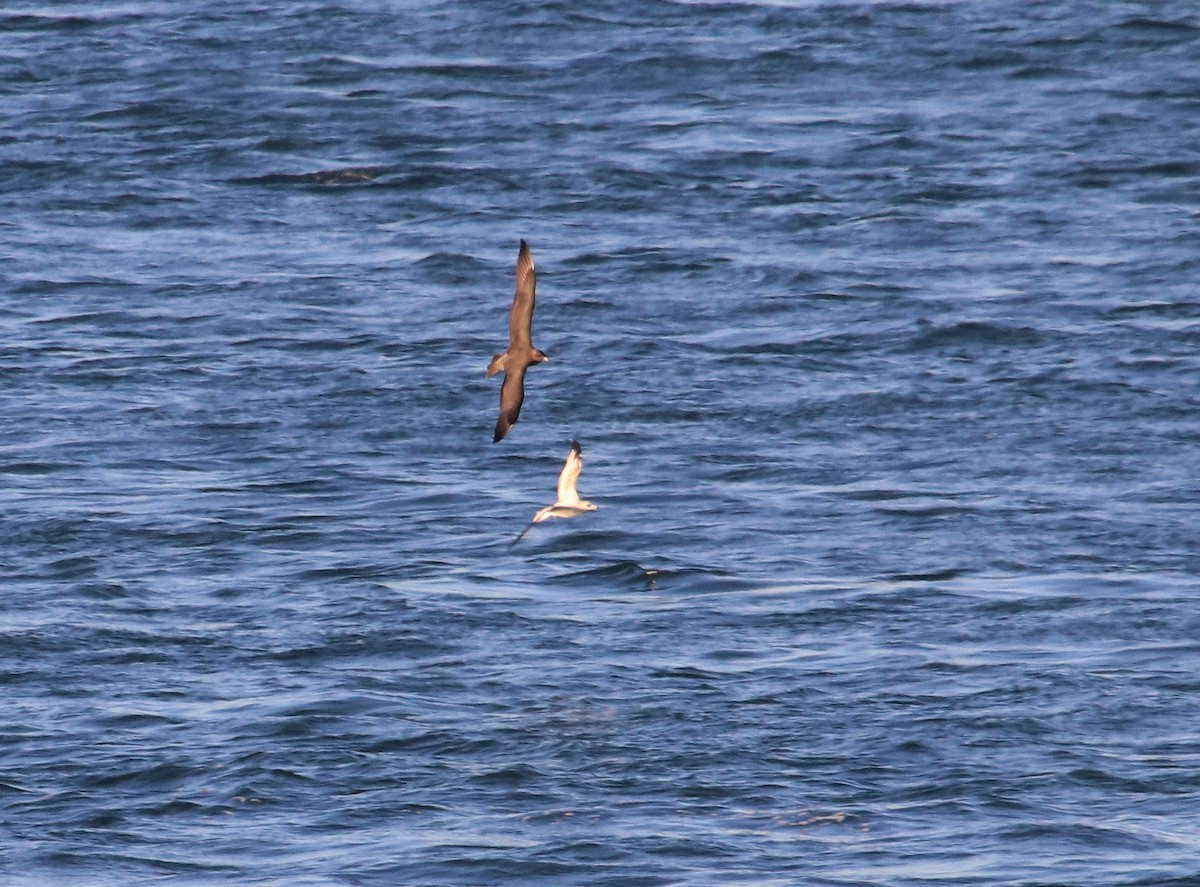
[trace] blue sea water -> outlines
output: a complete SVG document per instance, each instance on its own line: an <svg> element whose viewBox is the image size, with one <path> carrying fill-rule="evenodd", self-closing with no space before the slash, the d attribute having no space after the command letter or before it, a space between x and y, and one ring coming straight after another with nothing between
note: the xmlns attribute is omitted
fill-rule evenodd
<svg viewBox="0 0 1200 887"><path fill-rule="evenodd" d="M0 9L0 876L2 884L577 885L1191 885L1200 878L1200 14L1190 2L430 2L17 2ZM483 370L505 343L518 239L530 241L540 274L533 339L552 359L529 370L522 418L504 442L491 444L500 388ZM548 502L572 439L585 448L580 490L600 511L515 534Z"/></svg>

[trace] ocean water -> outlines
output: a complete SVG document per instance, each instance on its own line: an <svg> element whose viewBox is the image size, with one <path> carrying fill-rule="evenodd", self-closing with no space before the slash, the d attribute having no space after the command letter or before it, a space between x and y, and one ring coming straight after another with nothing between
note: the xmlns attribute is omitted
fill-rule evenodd
<svg viewBox="0 0 1200 887"><path fill-rule="evenodd" d="M361 2L16 2L0 14L0 884L576 885L1188 885L1200 883L1200 17L1189 2L407 3ZM518 239L530 241L540 274L534 340L552 359L529 370L522 418L504 442L492 444L500 387L483 369L505 342ZM574 438L585 448L580 490L600 510L515 536L553 491Z"/></svg>

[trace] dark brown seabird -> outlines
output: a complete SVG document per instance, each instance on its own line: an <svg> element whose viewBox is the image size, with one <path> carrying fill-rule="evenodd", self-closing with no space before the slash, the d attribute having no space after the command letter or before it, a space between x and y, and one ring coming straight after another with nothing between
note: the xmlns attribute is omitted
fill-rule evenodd
<svg viewBox="0 0 1200 887"><path fill-rule="evenodd" d="M487 368L488 378L502 371L505 375L501 390L499 417L495 427L493 443L502 440L517 421L524 397L524 376L529 365L549 360L546 354L531 344L531 326L535 303L536 273L532 255L526 242L522 238L516 266L516 287L510 315L510 338L507 350L494 356Z"/></svg>

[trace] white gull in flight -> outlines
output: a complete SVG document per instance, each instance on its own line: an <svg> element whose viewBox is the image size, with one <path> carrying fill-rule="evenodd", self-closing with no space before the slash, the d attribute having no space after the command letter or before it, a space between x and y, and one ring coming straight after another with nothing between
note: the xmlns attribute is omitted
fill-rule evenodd
<svg viewBox="0 0 1200 887"><path fill-rule="evenodd" d="M537 511L531 522L511 544L515 545L528 531L535 524L552 517L563 518L570 518L586 512L598 510L598 506L579 497L577 489L577 482L583 466L581 446L577 440L572 442L572 446L558 480L556 502Z"/></svg>

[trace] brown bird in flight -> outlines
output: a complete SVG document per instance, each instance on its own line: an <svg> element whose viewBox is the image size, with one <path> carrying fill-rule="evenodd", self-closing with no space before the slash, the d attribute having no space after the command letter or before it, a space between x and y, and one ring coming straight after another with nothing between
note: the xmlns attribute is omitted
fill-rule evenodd
<svg viewBox="0 0 1200 887"><path fill-rule="evenodd" d="M522 238L516 266L516 288L511 310L509 327L510 337L507 350L494 356L486 369L488 378L502 371L505 375L501 390L499 417L495 427L493 443L502 440L516 422L524 399L524 376L529 365L549 360L546 354L531 344L531 326L535 303L536 275L532 254Z"/></svg>

